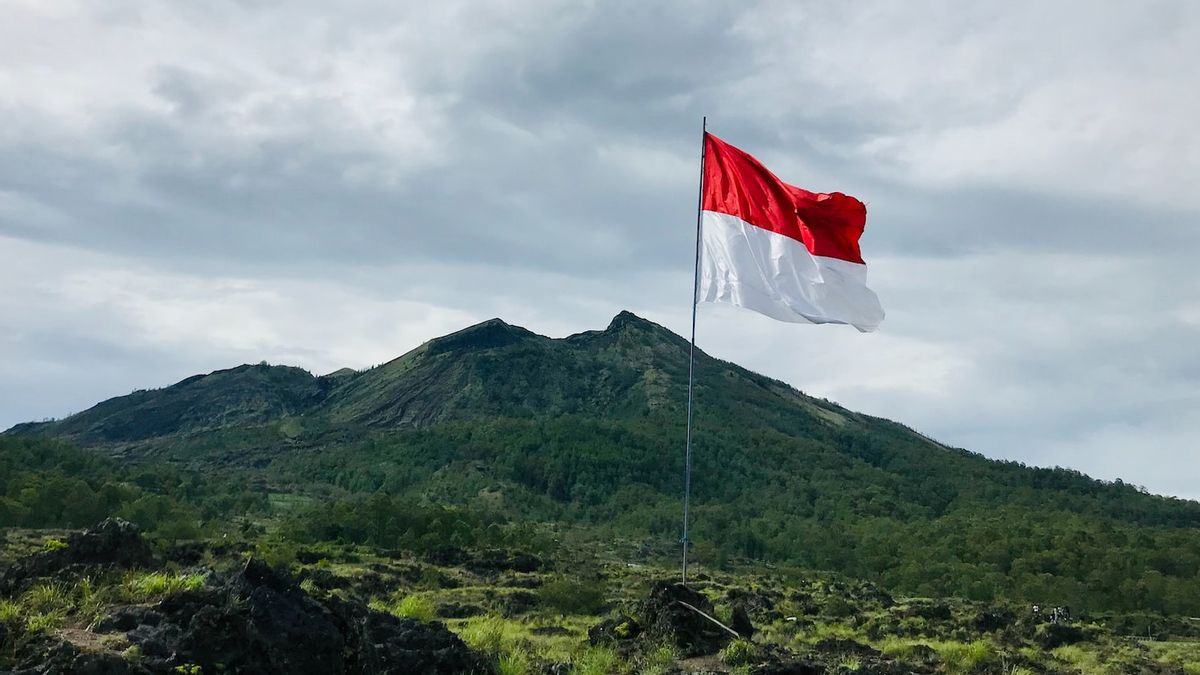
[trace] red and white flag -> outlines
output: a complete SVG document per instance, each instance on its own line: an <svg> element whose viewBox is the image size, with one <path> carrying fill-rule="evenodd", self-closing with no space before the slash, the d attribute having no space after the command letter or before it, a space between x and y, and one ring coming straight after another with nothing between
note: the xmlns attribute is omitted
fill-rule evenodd
<svg viewBox="0 0 1200 675"><path fill-rule="evenodd" d="M865 228L866 208L861 201L841 193L814 193L782 182L754 157L706 133L702 201L702 248L698 302L728 302L779 320L800 323L840 323L853 325L862 332L874 331L885 316L876 294L866 286L866 267L857 244Z"/></svg>

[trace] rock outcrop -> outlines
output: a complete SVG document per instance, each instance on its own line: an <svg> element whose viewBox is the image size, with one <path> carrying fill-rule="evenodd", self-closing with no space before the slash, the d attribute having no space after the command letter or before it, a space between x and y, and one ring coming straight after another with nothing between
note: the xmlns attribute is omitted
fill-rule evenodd
<svg viewBox="0 0 1200 675"><path fill-rule="evenodd" d="M132 568L146 566L152 562L151 550L135 525L117 518L109 518L93 528L70 534L62 548L39 552L0 567L0 596L16 594L26 589L37 579L53 576L58 580L96 573L99 568Z"/></svg>

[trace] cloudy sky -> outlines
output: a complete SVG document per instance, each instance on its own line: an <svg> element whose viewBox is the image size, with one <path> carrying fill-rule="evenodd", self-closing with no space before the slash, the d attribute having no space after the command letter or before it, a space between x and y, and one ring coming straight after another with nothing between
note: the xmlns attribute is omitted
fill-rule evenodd
<svg viewBox="0 0 1200 675"><path fill-rule="evenodd" d="M100 399L245 362L295 363L318 373L380 363L440 334L495 316L554 337L603 326L625 308L687 333L700 116L708 115L711 131L757 155L790 183L857 194L870 208L863 250L888 316L880 332L782 324L731 307L701 306L698 337L701 348L858 410L900 420L946 443L1033 464L1070 466L1104 479L1120 477L1155 492L1200 498L1200 193L1200 4L1188 0L1128 2L603 2L542 0L336 3L262 0L0 0L0 359L0 426L82 410Z"/></svg>

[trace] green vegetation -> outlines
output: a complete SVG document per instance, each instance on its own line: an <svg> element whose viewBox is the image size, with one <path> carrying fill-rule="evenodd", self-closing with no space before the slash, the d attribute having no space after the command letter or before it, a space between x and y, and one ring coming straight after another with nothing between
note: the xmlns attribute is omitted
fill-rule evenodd
<svg viewBox="0 0 1200 675"><path fill-rule="evenodd" d="M181 592L197 590L203 585L204 579L202 575L196 574L179 574L168 572L130 572L124 579L121 588L122 598L129 602L148 602L158 600Z"/></svg>
<svg viewBox="0 0 1200 675"><path fill-rule="evenodd" d="M388 612L398 617L415 619L424 622L429 622L435 619L435 609L433 603L428 597L417 594L410 594L402 597L390 604L376 601L371 604L372 608Z"/></svg>
<svg viewBox="0 0 1200 675"><path fill-rule="evenodd" d="M590 583L561 576L545 582L539 590L538 594L541 604L563 614L594 614L600 612L605 602L604 590L600 582L594 581Z"/></svg>
<svg viewBox="0 0 1200 675"><path fill-rule="evenodd" d="M112 399L62 421L18 426L0 438L0 527L59 528L90 526L109 515L137 522L162 549L180 541L227 539L279 566L341 565L334 553L355 548L454 564L464 551L501 550L548 556L590 545L676 555L688 343L655 325L623 312L609 328L554 341L495 320L440 338L377 368L316 378L300 369L259 364L189 378L171 387ZM1157 637L1168 630L1161 615L1200 616L1200 503L1154 496L1124 482L1106 483L1063 469L1034 469L943 446L899 424L853 412L701 353L697 361L693 557L712 573L768 563L778 568L829 570L877 583L895 594L1014 604L1068 605L1077 612L1109 612L1114 632ZM782 642L798 649L836 638L874 644L893 633L892 652L934 649L946 669L992 667L1011 654L967 635L929 634L929 616L887 616L874 635L855 624L857 606L834 594L811 615L803 625L773 627ZM544 617L596 616L625 589L570 562L525 590ZM552 642L475 617L458 626L501 666L515 673ZM436 611L438 592L472 593L444 587L442 573L427 569L400 596L372 595L387 611L428 620ZM151 599L198 582L185 576L140 579L126 591ZM52 602L36 610L39 625L54 626L61 613ZM582 671L607 657L561 654ZM63 541L42 536L40 546L52 554ZM1069 648L1058 661L1076 664Z"/></svg>
<svg viewBox="0 0 1200 675"><path fill-rule="evenodd" d="M677 535L686 342L655 325L624 313L607 329L555 341L494 321L437 340L378 368L317 379L292 367L245 366L187 380L167 389L113 399L61 422L21 426L14 433L56 435L121 452L170 460L171 464L142 462L124 469L94 456L77 458L63 445L33 454L6 438L0 465L0 523L27 526L79 526L110 514L124 515L169 541L197 537L244 514L284 516L283 537L298 543L334 541L419 551L435 547L538 546L536 523L550 522L581 527L600 540L644 535L669 542ZM702 354L698 359L694 554L709 565L751 559L847 572L907 593L1068 605L1078 609L1147 610L1200 615L1200 504L1146 494L1132 485L1094 481L1074 471L1026 468L941 446L896 423L860 415ZM203 480L177 466L195 467L229 482ZM281 486L269 499L251 481Z"/></svg>
<svg viewBox="0 0 1200 675"><path fill-rule="evenodd" d="M751 664L755 660L756 652L756 648L753 643L746 640L739 640L733 641L722 650L720 654L720 659L723 664L730 666L743 666Z"/></svg>

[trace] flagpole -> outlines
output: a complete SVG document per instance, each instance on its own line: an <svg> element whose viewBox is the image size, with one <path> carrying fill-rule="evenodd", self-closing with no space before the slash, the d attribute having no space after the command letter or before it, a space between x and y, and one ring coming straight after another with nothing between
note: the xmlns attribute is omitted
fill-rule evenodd
<svg viewBox="0 0 1200 675"><path fill-rule="evenodd" d="M688 562L692 442L694 370L694 362L696 322L700 273L701 233L705 161L706 115L702 120L700 175L697 206L693 296L692 294L691 338L689 350L685 462L682 549L682 583L686 585Z"/></svg>

